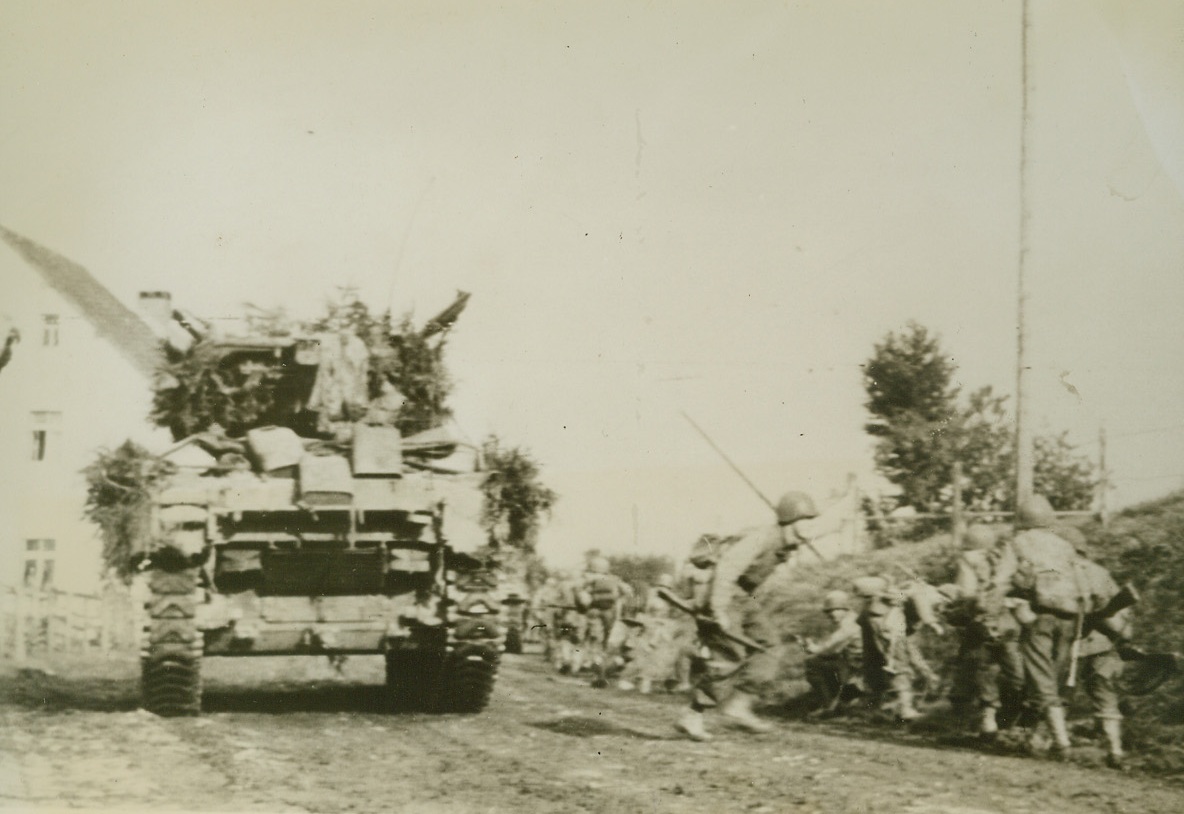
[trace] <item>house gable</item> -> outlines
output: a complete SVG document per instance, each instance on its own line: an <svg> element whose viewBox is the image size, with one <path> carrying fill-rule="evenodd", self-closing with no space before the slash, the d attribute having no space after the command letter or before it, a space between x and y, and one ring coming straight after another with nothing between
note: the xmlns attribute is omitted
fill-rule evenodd
<svg viewBox="0 0 1184 814"><path fill-rule="evenodd" d="M0 225L0 237L54 290L73 305L94 327L98 335L112 345L142 374L150 381L154 375L162 355L161 342L145 321L120 301L83 267Z"/></svg>

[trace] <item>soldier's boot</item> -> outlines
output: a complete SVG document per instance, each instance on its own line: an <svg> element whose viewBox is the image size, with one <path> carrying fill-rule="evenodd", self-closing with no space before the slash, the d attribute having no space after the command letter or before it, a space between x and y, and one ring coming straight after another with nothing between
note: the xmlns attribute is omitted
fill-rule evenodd
<svg viewBox="0 0 1184 814"><path fill-rule="evenodd" d="M1108 751L1106 762L1107 766L1117 769L1123 768L1124 752L1122 742L1122 733L1121 720L1114 718L1103 718L1100 724L1107 741Z"/></svg>
<svg viewBox="0 0 1184 814"><path fill-rule="evenodd" d="M772 724L757 717L752 708L755 698L751 694L740 692L735 692L722 707L721 713L733 723L746 731L757 734L770 732L773 728Z"/></svg>
<svg viewBox="0 0 1184 814"><path fill-rule="evenodd" d="M703 713L696 710L688 710L676 724L676 729L696 741L705 742L712 739L711 734L706 730Z"/></svg>
<svg viewBox="0 0 1184 814"><path fill-rule="evenodd" d="M897 688L896 697L896 714L899 720L906 723L920 719L921 713L914 707L914 694L911 686L902 685Z"/></svg>
<svg viewBox="0 0 1184 814"><path fill-rule="evenodd" d="M989 739L993 738L998 735L999 729L996 714L996 708L990 705L982 707L979 731L981 737Z"/></svg>
<svg viewBox="0 0 1184 814"><path fill-rule="evenodd" d="M1050 756L1057 759L1065 759L1070 755L1071 743L1068 732L1064 707L1056 706L1046 709L1046 719L1052 735L1053 742L1050 748Z"/></svg>

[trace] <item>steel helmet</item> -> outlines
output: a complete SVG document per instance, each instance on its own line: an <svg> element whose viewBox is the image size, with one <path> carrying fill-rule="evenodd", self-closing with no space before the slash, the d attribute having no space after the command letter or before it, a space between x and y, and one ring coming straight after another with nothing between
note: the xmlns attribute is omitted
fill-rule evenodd
<svg viewBox="0 0 1184 814"><path fill-rule="evenodd" d="M874 576L866 576L857 578L852 582L852 586L856 594L863 598L874 598L879 597L885 594L888 588L888 581L882 577Z"/></svg>
<svg viewBox="0 0 1184 814"><path fill-rule="evenodd" d="M827 612L835 610L849 610L851 605L849 594L845 591L839 590L835 590L826 594L823 603L823 611Z"/></svg>
<svg viewBox="0 0 1184 814"><path fill-rule="evenodd" d="M674 578L672 574L665 573L658 576L655 583L657 587L668 588L672 588L674 585Z"/></svg>
<svg viewBox="0 0 1184 814"><path fill-rule="evenodd" d="M608 574L610 570L610 563L605 557L594 557L589 560L587 568L589 572L597 574Z"/></svg>
<svg viewBox="0 0 1184 814"><path fill-rule="evenodd" d="M1017 527L1022 529L1049 528L1055 521L1053 510L1047 499L1040 495L1034 495L1025 500L1021 501L1017 509L1016 520Z"/></svg>
<svg viewBox="0 0 1184 814"><path fill-rule="evenodd" d="M1075 526L1059 526L1055 529L1055 533L1063 539L1071 544L1079 554L1084 554L1088 547L1087 539L1083 533Z"/></svg>
<svg viewBox="0 0 1184 814"><path fill-rule="evenodd" d="M781 496L775 508L778 525L789 525L799 520L813 518L818 516L818 511L811 497L804 492L790 491Z"/></svg>
<svg viewBox="0 0 1184 814"><path fill-rule="evenodd" d="M981 524L969 526L965 534L962 547L967 550L984 550L993 547L998 538L997 532L989 526Z"/></svg>
<svg viewBox="0 0 1184 814"><path fill-rule="evenodd" d="M714 564L719 559L721 539L718 535L710 534L703 534L695 541L688 560L696 567L703 568Z"/></svg>

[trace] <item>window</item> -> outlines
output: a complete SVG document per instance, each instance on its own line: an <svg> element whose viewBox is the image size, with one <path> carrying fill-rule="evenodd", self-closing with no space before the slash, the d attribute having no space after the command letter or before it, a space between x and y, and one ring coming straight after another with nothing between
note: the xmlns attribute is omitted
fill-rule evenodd
<svg viewBox="0 0 1184 814"><path fill-rule="evenodd" d="M26 555L23 584L27 588L42 590L52 589L54 580L56 542L52 539L27 539L26 544Z"/></svg>
<svg viewBox="0 0 1184 814"><path fill-rule="evenodd" d="M41 461L45 459L46 448L47 444L47 430L34 429L33 432L33 441L32 460L37 461Z"/></svg>
<svg viewBox="0 0 1184 814"><path fill-rule="evenodd" d="M43 346L48 347L56 347L59 343L59 316L55 314L45 314L43 317Z"/></svg>
<svg viewBox="0 0 1184 814"><path fill-rule="evenodd" d="M35 461L44 461L47 456L51 435L56 436L59 430L61 421L61 413L52 411L32 411L32 445L31 458Z"/></svg>

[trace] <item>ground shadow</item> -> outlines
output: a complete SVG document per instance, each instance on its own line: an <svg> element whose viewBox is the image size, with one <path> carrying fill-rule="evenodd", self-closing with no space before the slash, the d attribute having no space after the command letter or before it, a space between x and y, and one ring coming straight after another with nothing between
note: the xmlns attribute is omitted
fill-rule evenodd
<svg viewBox="0 0 1184 814"><path fill-rule="evenodd" d="M384 714L412 711L409 704L398 705L384 685L344 684L319 685L314 684L257 687L211 686L203 690L203 712L216 713L283 714L296 712L329 713L351 712L356 713Z"/></svg>
<svg viewBox="0 0 1184 814"><path fill-rule="evenodd" d="M208 713L241 713L274 714L298 712L396 714L413 712L417 709L410 698L402 703L391 695L384 685L353 684L285 683L257 686L238 686L215 683L207 684L203 691L202 711ZM123 713L139 709L141 702L138 676L120 677L75 676L38 670L21 670L0 677L0 705L50 712L73 711Z"/></svg>
<svg viewBox="0 0 1184 814"><path fill-rule="evenodd" d="M98 712L128 712L139 708L139 682L113 677L71 677L35 670L20 670L16 674L0 676L0 704L52 712L71 710Z"/></svg>
<svg viewBox="0 0 1184 814"><path fill-rule="evenodd" d="M664 736L640 731L615 724L600 717L595 718L575 716L565 716L554 720L534 722L529 725L536 728L568 736L584 738L605 735L621 735L642 740L666 740Z"/></svg>

